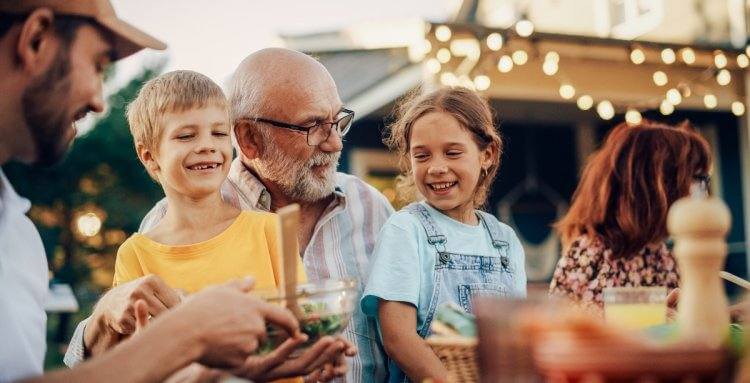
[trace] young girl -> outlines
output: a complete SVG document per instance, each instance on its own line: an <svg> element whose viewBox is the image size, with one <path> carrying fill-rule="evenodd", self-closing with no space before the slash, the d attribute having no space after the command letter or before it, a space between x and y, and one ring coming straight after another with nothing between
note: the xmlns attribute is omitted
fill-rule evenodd
<svg viewBox="0 0 750 383"><path fill-rule="evenodd" d="M442 88L403 104L398 121L392 125L386 143L399 154L405 173L401 187L416 189L425 200L411 204L391 217L381 230L369 279L361 303L363 313L377 317L383 345L390 358L389 369L391 383L408 379L420 381L426 378L445 378L447 373L440 361L423 339L428 335L438 306L451 301L470 313L472 295L525 296L526 280L523 249L514 231L491 215L476 209L484 205L490 186L499 168L502 140L493 125L492 114L487 102L470 90L459 88Z"/></svg>

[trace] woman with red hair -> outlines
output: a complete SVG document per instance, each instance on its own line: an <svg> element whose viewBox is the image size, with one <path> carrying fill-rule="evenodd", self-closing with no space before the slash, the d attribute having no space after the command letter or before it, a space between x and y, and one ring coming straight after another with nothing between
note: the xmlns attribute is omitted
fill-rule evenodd
<svg viewBox="0 0 750 383"><path fill-rule="evenodd" d="M692 183L697 180L706 182L711 164L711 152L707 141L686 124L674 127L645 120L636 126L620 124L611 131L601 149L594 153L585 167L569 211L554 227L562 238L563 251L551 281L550 293L567 297L584 305L602 306L602 289L606 287L649 286L665 286L670 290L679 287L679 274L675 260L665 244L667 238L666 219L668 210L672 203L688 194Z"/></svg>

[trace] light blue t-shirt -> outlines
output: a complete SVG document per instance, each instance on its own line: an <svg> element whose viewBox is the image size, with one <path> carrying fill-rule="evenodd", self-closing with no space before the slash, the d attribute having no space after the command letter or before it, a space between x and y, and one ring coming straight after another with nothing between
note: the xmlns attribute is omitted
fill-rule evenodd
<svg viewBox="0 0 750 383"><path fill-rule="evenodd" d="M390 217L381 230L374 251L374 258L368 280L360 304L365 315L377 317L378 303L379 299L404 302L414 305L417 309L417 330L421 327L427 317L431 298L433 293L435 276L436 250L427 240L425 230L417 217L405 210L401 210ZM499 257L497 250L493 247L490 235L481 222L475 226L465 224L448 217L425 202L421 202L428 210L442 234L447 237L446 251L452 253ZM523 248L515 233L509 226L498 222L502 232L502 240L509 243L507 255L516 274L514 278L515 286L505 286L510 295L525 296L526 288L526 279Z"/></svg>

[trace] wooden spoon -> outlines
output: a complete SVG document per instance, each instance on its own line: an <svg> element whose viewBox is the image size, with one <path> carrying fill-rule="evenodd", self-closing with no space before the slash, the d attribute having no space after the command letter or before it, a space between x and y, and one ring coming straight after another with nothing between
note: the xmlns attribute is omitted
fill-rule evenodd
<svg viewBox="0 0 750 383"><path fill-rule="evenodd" d="M300 208L298 204L291 204L277 210L277 214L279 218L279 253L282 254L282 263L281 284L287 308L298 318L302 318L302 313L297 302L297 267L299 255L298 250L298 232L300 217Z"/></svg>

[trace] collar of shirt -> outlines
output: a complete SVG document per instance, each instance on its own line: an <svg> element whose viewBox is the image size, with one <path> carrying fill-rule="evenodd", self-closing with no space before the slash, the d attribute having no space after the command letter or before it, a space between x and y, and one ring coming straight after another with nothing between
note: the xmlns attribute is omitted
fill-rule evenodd
<svg viewBox="0 0 750 383"><path fill-rule="evenodd" d="M223 195L229 202L241 207L244 205L255 210L271 211L271 196L267 189L252 171L237 157L232 162L225 185L229 184L230 188L235 191L223 190ZM337 173L336 176L336 185L334 189L335 200L326 209L327 212L346 208L346 195Z"/></svg>
<svg viewBox="0 0 750 383"><path fill-rule="evenodd" d="M30 201L18 195L2 170L0 168L0 225L4 224L8 215L13 212L18 212L21 214L25 214L30 210L31 205Z"/></svg>

